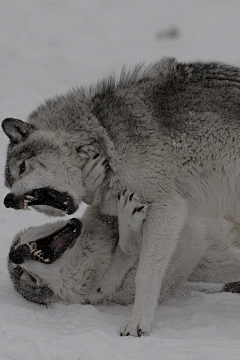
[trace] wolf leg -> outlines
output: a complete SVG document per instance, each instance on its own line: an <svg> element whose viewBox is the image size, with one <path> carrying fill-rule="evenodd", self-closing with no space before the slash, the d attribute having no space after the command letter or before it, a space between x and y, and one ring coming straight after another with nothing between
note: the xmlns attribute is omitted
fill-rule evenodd
<svg viewBox="0 0 240 360"><path fill-rule="evenodd" d="M143 223L146 217L147 206L142 204L137 196L128 190L124 190L123 192L118 195L118 211L119 233L119 245L121 249L124 253L128 255L139 254L141 249L142 239L143 232L142 234Z"/></svg>
<svg viewBox="0 0 240 360"><path fill-rule="evenodd" d="M170 262L170 260L176 246L179 235L184 225L187 214L187 207L184 200L176 197L173 199L169 199L162 204L151 204L151 208L149 207L146 221L143 227L143 239L138 268L135 281L136 287L136 292L132 315L121 328L121 335L126 336L130 335L135 336L147 335L150 330L158 300L162 283L166 269Z"/></svg>

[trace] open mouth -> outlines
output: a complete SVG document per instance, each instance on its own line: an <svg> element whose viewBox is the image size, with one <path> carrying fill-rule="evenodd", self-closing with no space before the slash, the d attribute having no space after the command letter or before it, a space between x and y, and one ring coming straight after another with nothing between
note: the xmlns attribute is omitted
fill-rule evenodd
<svg viewBox="0 0 240 360"><path fill-rule="evenodd" d="M19 264L23 263L25 259L32 260L36 260L46 264L50 264L57 260L65 251L71 245L73 245L75 239L81 234L82 228L82 224L80 220L74 218L69 220L67 224L53 233L45 237L19 245L14 249L10 250L9 256L10 260L15 264Z"/></svg>
<svg viewBox="0 0 240 360"><path fill-rule="evenodd" d="M19 209L28 210L28 206L37 205L46 205L63 211L63 214L67 214L71 215L78 209L74 203L73 198L66 193L67 192L62 193L56 190L47 187L41 188L33 190L30 192L24 195L24 197L20 199L16 197L11 193L7 194L4 200L4 205L8 208L10 207L15 209Z"/></svg>

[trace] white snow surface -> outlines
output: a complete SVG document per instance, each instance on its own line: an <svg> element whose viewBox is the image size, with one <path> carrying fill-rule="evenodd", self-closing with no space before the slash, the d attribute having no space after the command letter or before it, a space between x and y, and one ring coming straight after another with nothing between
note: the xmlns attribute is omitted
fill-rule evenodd
<svg viewBox="0 0 240 360"><path fill-rule="evenodd" d="M143 61L149 63L165 56L173 56L182 61L219 61L239 66L240 2L236 0L226 1L220 0L69 0L0 0L0 49L1 55L0 80L1 118L14 117L24 120L33 109L47 97L62 93L75 86L91 83L114 71L118 74L124 64L130 66ZM219 292L222 284L187 284L179 292L177 297L157 309L152 331L149 336L138 338L119 336L120 326L131 313L132 306L120 306L62 305L58 304L48 309L27 302L14 290L7 271L7 259L9 247L15 233L23 228L55 220L35 212L19 211L4 208L3 203L0 208L1 235L0 256L0 359L30 360L108 360L112 359L165 360L240 359L240 295ZM4 185L4 169L7 139L2 131L0 146L1 183L0 190L2 201L8 190ZM85 207L81 207L77 215L81 215Z"/></svg>

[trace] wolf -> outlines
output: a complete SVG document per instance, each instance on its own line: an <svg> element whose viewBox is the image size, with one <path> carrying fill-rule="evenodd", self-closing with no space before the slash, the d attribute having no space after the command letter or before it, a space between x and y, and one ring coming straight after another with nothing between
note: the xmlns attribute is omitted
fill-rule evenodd
<svg viewBox="0 0 240 360"><path fill-rule="evenodd" d="M139 259L138 255L125 255L119 245L118 221L133 235L129 239L130 243L135 236L141 242L143 226L146 217L147 207L141 203L138 197L127 190L119 195L118 217L102 214L97 207L89 206L81 220L75 218L65 221L30 228L19 233L14 238L9 252L8 265L10 276L16 290L29 301L49 307L54 303L73 304L105 304L114 303L125 305L133 303L135 294L135 277ZM161 302L166 301L178 288L181 283L177 280L187 274L191 274L186 280L192 281L215 282L234 281L239 278L240 259L239 232L234 224L230 222L223 223L221 219L214 224L206 224L207 231L202 241L205 246L196 255L194 247L186 256L186 261L179 263L181 257L178 249L169 265L164 278L159 300ZM198 258L198 264L194 269L188 259L190 255ZM234 292L234 284L230 283L222 290ZM138 252L133 241L132 249ZM138 336L142 335L139 328Z"/></svg>
<svg viewBox="0 0 240 360"><path fill-rule="evenodd" d="M179 264L190 261L192 270L198 263L198 252L202 252L206 245L203 240L209 232L214 239L219 236L219 231L230 236L229 228L235 224L238 229L240 205L239 175L240 169L239 144L240 130L239 116L240 112L240 68L215 63L180 63L173 59L166 58L147 66L137 66L131 71L123 70L118 80L113 75L87 88L81 87L46 101L30 114L27 122L11 118L5 119L2 124L4 131L10 140L7 155L5 183L12 190L4 199L5 206L17 209L26 209L27 205L49 214L74 213L82 200L97 207L102 214L118 216L117 195L125 189L138 194L140 201L148 207L140 246L132 246L139 250L139 260L135 280L136 290L132 315L121 328L121 334L136 336L149 333L166 272L177 251L178 281L182 281L191 274L181 275L182 268ZM93 193L89 193L84 181L83 168L89 158L104 157L109 165L107 173ZM119 246L124 253L133 255L127 231L119 226ZM231 259L236 260L233 253Z"/></svg>
<svg viewBox="0 0 240 360"><path fill-rule="evenodd" d="M117 303L125 305L134 301L136 265L138 261L138 255L127 255L122 252L119 246L118 217L102 214L97 207L89 206L81 220L76 218L36 227L32 227L17 234L14 239L10 248L8 262L8 269L15 288L23 297L30 301L47 306L57 302L68 304L78 303L83 304ZM126 227L130 227L130 232L137 237L142 237L142 227L146 214L146 206L142 204L136 195L131 195L128 190L120 195L121 217Z"/></svg>

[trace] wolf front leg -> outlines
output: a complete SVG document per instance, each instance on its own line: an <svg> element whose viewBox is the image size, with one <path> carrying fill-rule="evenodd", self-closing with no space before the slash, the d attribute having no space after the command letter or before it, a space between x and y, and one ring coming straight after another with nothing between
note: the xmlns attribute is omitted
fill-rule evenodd
<svg viewBox="0 0 240 360"><path fill-rule="evenodd" d="M135 280L136 288L135 300L131 317L125 323L122 327L120 332L121 336L136 336L147 335L150 331L155 312L158 302L161 286L165 273L166 269L170 262L171 257L176 246L179 235L184 225L187 214L187 207L184 200L175 198L174 201L169 199L164 205L153 204L148 209L147 219L144 225L143 232L143 239L138 268Z"/></svg>

